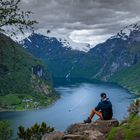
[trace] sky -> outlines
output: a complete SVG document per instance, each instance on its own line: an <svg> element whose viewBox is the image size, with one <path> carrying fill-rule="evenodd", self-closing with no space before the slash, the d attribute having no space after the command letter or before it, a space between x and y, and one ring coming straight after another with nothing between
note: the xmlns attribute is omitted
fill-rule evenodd
<svg viewBox="0 0 140 140"><path fill-rule="evenodd" d="M89 43L94 46L99 43L103 42L111 36L116 34L121 29L126 26L134 23L140 20L140 0L21 0L21 2L20 7L25 10L31 10L33 13L31 17L32 19L36 19L39 23L39 24L35 26L35 30L44 29L48 29L59 34L61 34L69 36L73 41L83 43Z"/></svg>

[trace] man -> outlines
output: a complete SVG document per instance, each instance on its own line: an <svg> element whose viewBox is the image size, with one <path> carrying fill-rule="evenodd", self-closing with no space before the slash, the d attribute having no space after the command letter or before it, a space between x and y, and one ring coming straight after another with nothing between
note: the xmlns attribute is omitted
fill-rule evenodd
<svg viewBox="0 0 140 140"><path fill-rule="evenodd" d="M84 123L91 123L91 121L95 114L98 116L99 116L100 119L105 120L110 120L111 119L113 115L112 106L111 102L109 101L109 97L108 99L106 93L102 93L100 94L101 100L95 108L95 109L92 110L89 117L85 120L84 119Z"/></svg>

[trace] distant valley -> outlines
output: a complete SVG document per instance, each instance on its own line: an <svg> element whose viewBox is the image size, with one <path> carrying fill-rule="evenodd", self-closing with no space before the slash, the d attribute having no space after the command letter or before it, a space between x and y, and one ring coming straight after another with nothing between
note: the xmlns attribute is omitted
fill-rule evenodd
<svg viewBox="0 0 140 140"><path fill-rule="evenodd" d="M140 81L140 24L136 23L126 27L120 31L115 35L108 39L103 43L97 45L93 48L89 49L89 51L75 50L70 45L66 39L64 43L63 40L65 39L59 39L55 37L44 35L39 33L35 33L26 38L20 42L24 48L25 48L36 57L42 60L46 64L48 65L49 70L54 78L63 78L67 79L80 78L92 80L99 80L107 82L113 82L118 84L137 94L140 94L140 89L139 85ZM88 45L85 47L90 48L90 46ZM68 46L65 44L69 44Z"/></svg>

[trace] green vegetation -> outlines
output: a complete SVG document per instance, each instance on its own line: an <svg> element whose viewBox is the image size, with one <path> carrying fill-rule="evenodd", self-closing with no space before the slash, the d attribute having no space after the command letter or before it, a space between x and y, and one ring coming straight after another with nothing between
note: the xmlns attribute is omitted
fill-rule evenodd
<svg viewBox="0 0 140 140"><path fill-rule="evenodd" d="M12 105L16 105L21 103L20 100L17 95L9 94L8 95L2 96L0 98L0 103L3 107L3 105L7 105L11 106Z"/></svg>
<svg viewBox="0 0 140 140"><path fill-rule="evenodd" d="M12 136L13 132L8 121L0 121L0 140L10 140Z"/></svg>
<svg viewBox="0 0 140 140"><path fill-rule="evenodd" d="M50 95L46 97L45 95L34 95L18 94L7 94L9 95L0 96L0 103L1 111L11 110L11 111L15 110L20 111L27 109L25 110L32 109L36 109L48 106L49 105L56 100L57 97L58 99L57 95L53 94Z"/></svg>
<svg viewBox="0 0 140 140"><path fill-rule="evenodd" d="M43 107L49 105L55 100L59 97L55 93L55 92L52 87L50 75L48 74L46 66L43 65L43 63L34 57L16 43L6 36L2 34L0 34L0 109L1 111L8 110L20 110L38 108ZM42 75L40 76L36 73L41 69L42 71ZM30 100L32 101L27 101Z"/></svg>
<svg viewBox="0 0 140 140"><path fill-rule="evenodd" d="M18 127L18 131L16 140L17 139L30 140L41 140L42 136L46 133L49 133L54 131L55 130L54 127L46 126L48 125L44 122L40 123L42 124L37 124L37 123L32 126L33 127L28 128L24 128L24 126L22 126L22 125ZM7 140L16 139L13 136L13 130L12 130L9 122L7 121L0 121L0 140Z"/></svg>
<svg viewBox="0 0 140 140"><path fill-rule="evenodd" d="M118 127L112 129L109 133L107 137L107 140L136 140L140 138L140 115L139 117L140 109L139 111L140 107L140 99L136 99L134 103L131 104L128 110L129 114L129 117L122 122Z"/></svg>
<svg viewBox="0 0 140 140"><path fill-rule="evenodd" d="M30 20L30 14L33 12L29 11L22 11L20 7L19 9L19 4L21 0L0 0L0 18L1 16L0 21L0 31L5 33L6 32L12 34L10 35L15 35L17 31L18 32L19 31L23 33L23 31L28 29L33 29L33 25L38 22L34 21L36 20ZM7 30L6 28L2 28L4 25L4 27L9 26L11 26L12 24L12 28ZM11 32L9 31L10 29L11 31Z"/></svg>
<svg viewBox="0 0 140 140"><path fill-rule="evenodd" d="M140 95L140 62L135 65L131 67L123 69L113 75L110 80L111 82L115 82L122 86L126 88L130 91L136 93L134 94Z"/></svg>
<svg viewBox="0 0 140 140"><path fill-rule="evenodd" d="M122 123L119 127L115 128L112 129L107 138L107 140L119 140L117 139L122 140L135 140L139 138L140 138L140 116L136 115L134 116L130 116L126 122Z"/></svg>
<svg viewBox="0 0 140 140"><path fill-rule="evenodd" d="M18 129L19 130L18 135L19 138L25 140L41 140L42 136L46 133L49 133L54 131L54 128L49 126L47 126L45 122L41 122L43 123L40 125L36 124L38 123L35 124L30 128L25 129L23 126L19 126Z"/></svg>

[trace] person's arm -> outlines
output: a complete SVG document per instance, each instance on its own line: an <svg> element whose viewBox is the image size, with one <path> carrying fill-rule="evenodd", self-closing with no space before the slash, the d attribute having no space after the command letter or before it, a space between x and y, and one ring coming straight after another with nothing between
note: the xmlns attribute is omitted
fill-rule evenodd
<svg viewBox="0 0 140 140"><path fill-rule="evenodd" d="M99 111L101 108L101 102L99 102L97 106L95 108L96 111Z"/></svg>

